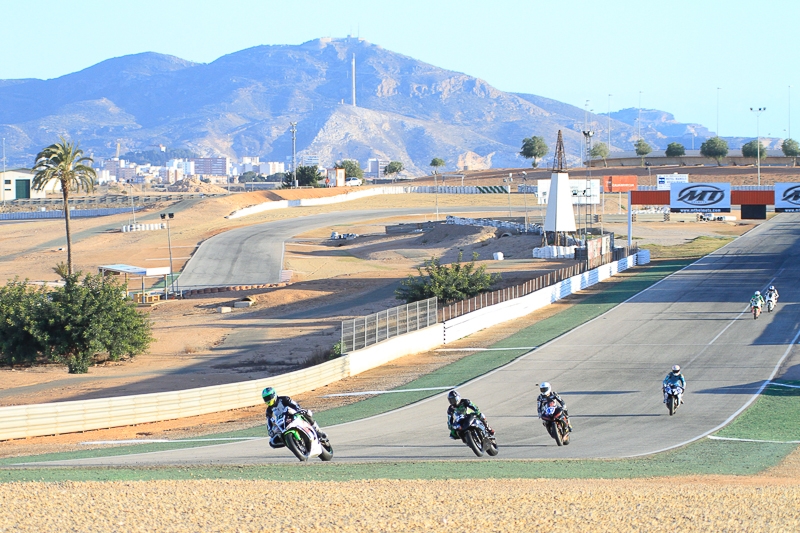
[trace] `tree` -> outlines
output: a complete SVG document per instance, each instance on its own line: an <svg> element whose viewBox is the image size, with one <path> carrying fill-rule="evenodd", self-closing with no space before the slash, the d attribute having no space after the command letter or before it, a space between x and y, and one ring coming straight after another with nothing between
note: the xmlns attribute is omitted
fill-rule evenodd
<svg viewBox="0 0 800 533"><path fill-rule="evenodd" d="M636 154L641 157L642 161L642 166L644 166L644 162L645 156L652 152L651 146L643 139L636 140L635 146Z"/></svg>
<svg viewBox="0 0 800 533"><path fill-rule="evenodd" d="M238 179L238 183L261 182L266 182L266 177L253 171L248 171L240 175Z"/></svg>
<svg viewBox="0 0 800 533"><path fill-rule="evenodd" d="M396 161L391 161L384 169L384 174L387 176L394 176L405 169L403 165L402 162Z"/></svg>
<svg viewBox="0 0 800 533"><path fill-rule="evenodd" d="M126 295L126 290L121 283L100 275L87 275L81 278L81 273L68 275L64 280L64 285L47 294L43 301L49 302L40 324L40 341L45 347L45 354L55 362L67 364L69 373L85 373L97 354L106 353L113 361L123 355L134 356L147 350L152 339L148 319L137 311Z"/></svg>
<svg viewBox="0 0 800 533"><path fill-rule="evenodd" d="M363 179L363 171L357 161L351 160L343 160L339 161L335 164L335 168L341 168L345 169L345 178L354 177L359 179Z"/></svg>
<svg viewBox="0 0 800 533"><path fill-rule="evenodd" d="M67 267L70 275L73 269L71 231L70 230L69 193L73 188L79 193L82 189L89 193L93 190L96 180L96 172L91 166L92 158L83 156L83 152L76 143L70 142L61 137L60 142L50 145L37 154L35 164L32 170L34 171L33 185L36 190L43 190L50 182L57 182L61 187L65 220L67 244Z"/></svg>
<svg viewBox="0 0 800 533"><path fill-rule="evenodd" d="M0 364L5 364L12 367L16 364L32 363L44 353L44 347L40 341L41 334L39 329L43 314L43 308L49 304L44 287L37 287L30 285L25 281L15 279L8 282L6 286L0 288Z"/></svg>
<svg viewBox="0 0 800 533"><path fill-rule="evenodd" d="M439 167L444 167L446 164L444 160L440 158L436 157L438 158L433 158L429 165L430 166L434 168L434 173L438 172Z"/></svg>
<svg viewBox="0 0 800 533"><path fill-rule="evenodd" d="M800 144L796 141L792 139L785 139L781 145L781 149L785 156L793 158L793 166L796 166L796 161L798 156L800 156Z"/></svg>
<svg viewBox="0 0 800 533"><path fill-rule="evenodd" d="M715 159L720 167L722 158L726 157L728 153L728 146L727 142L719 137L713 137L702 143L700 151L701 155L708 158Z"/></svg>
<svg viewBox="0 0 800 533"><path fill-rule="evenodd" d="M741 149L743 157L757 159L766 159L766 151L764 147L760 143L758 140L753 140L749 142L744 144Z"/></svg>
<svg viewBox="0 0 800 533"><path fill-rule="evenodd" d="M607 165L607 158L611 152L608 147L605 143L601 142L592 147L589 155L593 158L598 158L603 159L605 168Z"/></svg>
<svg viewBox="0 0 800 533"><path fill-rule="evenodd" d="M296 177L298 182L298 186L313 187L319 187L319 180L320 176L316 165L311 166L298 166L296 172ZM286 173L283 183L283 188L290 188L294 185L292 183L293 177L292 173Z"/></svg>
<svg viewBox="0 0 800 533"><path fill-rule="evenodd" d="M549 149L543 137L534 136L529 138L524 138L520 155L527 159L532 159L532 167L535 168L539 165L537 160L543 157L548 153Z"/></svg>
<svg viewBox="0 0 800 533"><path fill-rule="evenodd" d="M440 260L436 257L424 262L423 266L417 268L419 275L415 277L411 275L401 282L401 286L395 291L396 298L409 303L429 298L436 296L444 304L469 298L489 288L500 279L500 274L489 274L485 272L485 265L475 269L475 261L478 257L478 253L473 253L473 260L467 264L462 264L462 253L459 253L457 262L450 265L441 265Z"/></svg>
<svg viewBox="0 0 800 533"><path fill-rule="evenodd" d="M668 157L680 157L685 156L685 147L680 143L674 142L668 144L665 154Z"/></svg>

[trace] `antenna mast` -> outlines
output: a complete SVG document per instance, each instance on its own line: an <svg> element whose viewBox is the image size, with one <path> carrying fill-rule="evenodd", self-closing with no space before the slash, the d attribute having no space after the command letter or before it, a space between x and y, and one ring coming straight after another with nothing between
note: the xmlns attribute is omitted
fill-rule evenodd
<svg viewBox="0 0 800 533"><path fill-rule="evenodd" d="M553 172L563 172L566 168L566 163L565 152L563 142L562 134L561 130L558 130L557 142L553 165Z"/></svg>
<svg viewBox="0 0 800 533"><path fill-rule="evenodd" d="M355 53L352 56L352 106L356 108L356 70Z"/></svg>

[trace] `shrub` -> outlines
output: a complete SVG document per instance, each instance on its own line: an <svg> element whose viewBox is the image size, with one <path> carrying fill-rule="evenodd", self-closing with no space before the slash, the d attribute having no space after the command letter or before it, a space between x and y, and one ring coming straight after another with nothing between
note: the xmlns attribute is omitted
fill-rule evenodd
<svg viewBox="0 0 800 533"><path fill-rule="evenodd" d="M450 265L442 265L439 259L435 257L425 262L422 267L418 267L418 276L409 275L395 292L396 298L409 303L430 298L436 296L442 303L449 303L469 298L488 289L500 279L500 274L489 274L485 272L485 265L475 269L475 261L478 257L478 253L473 253L472 262L462 265L462 253L459 253L458 260Z"/></svg>

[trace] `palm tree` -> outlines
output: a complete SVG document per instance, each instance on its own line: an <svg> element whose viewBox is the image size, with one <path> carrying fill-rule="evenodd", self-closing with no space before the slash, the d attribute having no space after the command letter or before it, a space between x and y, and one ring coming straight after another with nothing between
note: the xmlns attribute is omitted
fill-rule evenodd
<svg viewBox="0 0 800 533"><path fill-rule="evenodd" d="M83 152L76 143L71 142L61 137L60 142L50 145L37 154L35 164L32 170L36 172L32 182L35 190L44 190L52 181L59 182L62 191L67 241L67 273L71 275L73 270L71 234L70 229L69 194L72 189L79 193L83 188L87 193L93 190L96 178L96 172L91 166L92 158L83 156Z"/></svg>

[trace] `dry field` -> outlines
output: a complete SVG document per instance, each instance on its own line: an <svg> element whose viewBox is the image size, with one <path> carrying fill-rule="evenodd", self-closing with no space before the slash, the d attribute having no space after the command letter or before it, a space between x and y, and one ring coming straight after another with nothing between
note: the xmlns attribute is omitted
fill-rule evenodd
<svg viewBox="0 0 800 533"><path fill-rule="evenodd" d="M376 480L341 482L207 481L16 483L0 485L0 531L53 532L57 531L142 532L249 531L316 532L475 532L555 531L559 532L676 531L787 532L800 530L800 484L797 477L790 479L768 474L752 478L712 477L658 478L643 480L461 480L427 481Z"/></svg>

